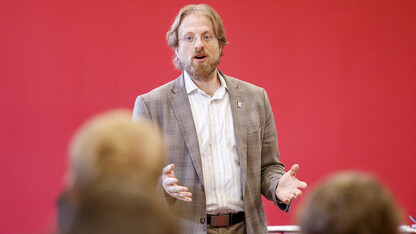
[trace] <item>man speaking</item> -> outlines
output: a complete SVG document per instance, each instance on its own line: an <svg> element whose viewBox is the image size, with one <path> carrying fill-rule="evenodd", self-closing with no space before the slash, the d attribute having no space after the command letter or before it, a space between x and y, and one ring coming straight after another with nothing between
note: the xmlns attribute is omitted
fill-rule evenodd
<svg viewBox="0 0 416 234"><path fill-rule="evenodd" d="M188 5L181 9L166 37L175 54L174 61L175 66L184 71L180 77L148 93L137 97L134 108L133 120L143 117L149 118L162 129L166 145L167 160L170 164L163 169L162 180L167 205L170 210L179 220L181 233L267 233L266 217L262 205L261 194L274 202L281 210L288 211L290 203L302 194L301 189L306 188L307 184L295 178L300 166L295 165L286 173L280 160L277 143L277 134L273 115L267 95L264 89L226 75L217 69L224 47L227 43L223 23L217 12L207 5L200 5Z"/></svg>

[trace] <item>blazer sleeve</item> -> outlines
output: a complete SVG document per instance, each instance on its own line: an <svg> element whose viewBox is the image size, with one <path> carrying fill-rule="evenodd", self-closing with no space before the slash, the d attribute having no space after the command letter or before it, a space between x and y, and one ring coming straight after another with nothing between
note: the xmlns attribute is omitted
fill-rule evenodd
<svg viewBox="0 0 416 234"><path fill-rule="evenodd" d="M145 96L141 95L136 98L132 117L133 122L139 121L140 119L145 118L146 118L154 122L157 120L155 118L153 121L151 113L145 100ZM168 194L166 192L163 188L162 184L161 175L158 181L158 188L159 194L167 200L162 199L167 208L169 204L165 202L170 199L171 203L176 201L176 199L172 199L172 197ZM166 163L167 154L165 157L165 165ZM159 130L159 125L155 125L155 128L156 126Z"/></svg>
<svg viewBox="0 0 416 234"><path fill-rule="evenodd" d="M263 90L265 118L265 123L263 132L262 151L262 159L261 180L262 192L266 198L273 201L275 205L279 207L282 210L288 212L290 206L285 204L276 198L276 191L277 185L281 176L285 173L283 163L281 163L278 148L277 134L275 122L273 114L269 100L266 91Z"/></svg>
<svg viewBox="0 0 416 234"><path fill-rule="evenodd" d="M139 120L141 118L146 118L151 120L151 116L147 106L143 97L141 95L136 98L134 107L133 112L132 118L133 122L135 122Z"/></svg>

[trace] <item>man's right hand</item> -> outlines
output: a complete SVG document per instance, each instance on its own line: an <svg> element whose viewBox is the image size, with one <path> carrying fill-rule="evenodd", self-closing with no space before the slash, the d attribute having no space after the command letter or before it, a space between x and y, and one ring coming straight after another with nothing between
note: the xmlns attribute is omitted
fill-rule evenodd
<svg viewBox="0 0 416 234"><path fill-rule="evenodd" d="M163 169L162 180L162 184L165 191L171 196L177 199L188 202L192 202L192 194L189 192L187 187L177 185L178 181L173 171L174 167L174 164L170 164Z"/></svg>

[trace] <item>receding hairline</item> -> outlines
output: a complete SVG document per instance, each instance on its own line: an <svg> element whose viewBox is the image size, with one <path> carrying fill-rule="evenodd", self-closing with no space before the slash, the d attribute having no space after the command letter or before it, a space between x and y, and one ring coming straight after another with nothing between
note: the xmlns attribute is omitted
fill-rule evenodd
<svg viewBox="0 0 416 234"><path fill-rule="evenodd" d="M219 42L221 47L224 47L228 43L225 37L225 30L223 22L221 17L215 9L206 4L200 4L198 5L192 4L184 6L175 17L170 29L166 34L166 38L170 47L175 48L177 47L177 39L179 35L179 29L182 24L184 18L189 15L193 14L194 15L204 15L210 20L212 28L214 33L220 40Z"/></svg>
<svg viewBox="0 0 416 234"><path fill-rule="evenodd" d="M192 12L192 13L185 15L182 19L179 25L178 24L177 32L179 37L180 33L180 30L183 25L183 23L186 17L191 16L202 17L206 17L209 21L211 25L210 26L210 31L214 33L215 31L214 23L209 15L205 14L204 14L201 12ZM203 31L206 32L208 31Z"/></svg>

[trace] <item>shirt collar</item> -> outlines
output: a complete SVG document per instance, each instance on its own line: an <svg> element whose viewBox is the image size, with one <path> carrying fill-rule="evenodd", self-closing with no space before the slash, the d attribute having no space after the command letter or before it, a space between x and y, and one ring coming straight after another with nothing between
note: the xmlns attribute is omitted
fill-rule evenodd
<svg viewBox="0 0 416 234"><path fill-rule="evenodd" d="M184 72L184 76L186 91L188 95L196 90L198 90L199 89L190 77L188 73L185 70ZM224 78L223 77L217 69L216 71L220 80L221 86L219 89L224 89L228 90L227 85Z"/></svg>

